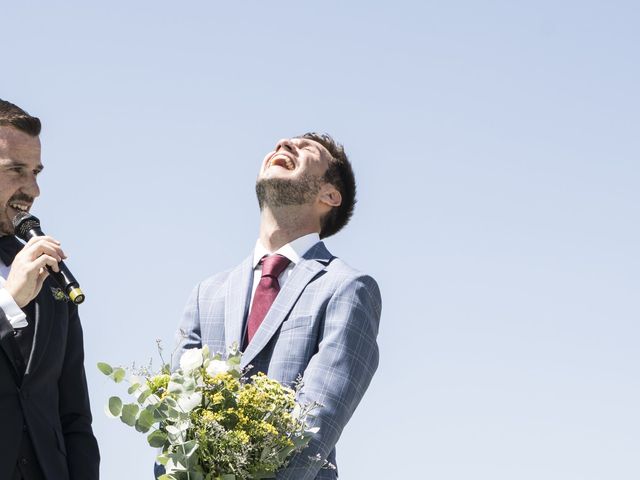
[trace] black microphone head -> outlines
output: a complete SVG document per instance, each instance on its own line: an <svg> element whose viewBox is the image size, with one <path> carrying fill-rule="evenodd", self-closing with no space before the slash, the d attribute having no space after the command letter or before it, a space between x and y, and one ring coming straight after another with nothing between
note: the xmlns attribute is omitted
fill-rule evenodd
<svg viewBox="0 0 640 480"><path fill-rule="evenodd" d="M27 242L30 238L29 231L35 228L40 228L40 222L38 218L31 214L27 212L20 212L13 218L14 234L19 238Z"/></svg>

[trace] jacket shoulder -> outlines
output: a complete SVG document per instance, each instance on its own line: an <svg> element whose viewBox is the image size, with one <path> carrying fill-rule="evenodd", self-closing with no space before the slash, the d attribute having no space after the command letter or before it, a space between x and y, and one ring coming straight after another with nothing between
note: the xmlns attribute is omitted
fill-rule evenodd
<svg viewBox="0 0 640 480"><path fill-rule="evenodd" d="M218 288L225 283L233 269L230 269L225 271L217 273L206 278L199 282L198 286L202 289Z"/></svg>
<svg viewBox="0 0 640 480"><path fill-rule="evenodd" d="M334 257L330 263L326 267L327 272L339 282L358 281L369 283L377 284L376 280L370 275L353 267L339 257Z"/></svg>

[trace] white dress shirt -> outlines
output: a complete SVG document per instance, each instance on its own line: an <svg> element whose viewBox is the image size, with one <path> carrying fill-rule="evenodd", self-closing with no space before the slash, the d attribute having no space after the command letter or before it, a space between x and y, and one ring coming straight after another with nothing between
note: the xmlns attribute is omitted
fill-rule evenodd
<svg viewBox="0 0 640 480"><path fill-rule="evenodd" d="M283 246L273 253L267 250L258 239L254 250L253 263L254 272L253 277L252 291L249 311L250 311L258 284L261 278L262 267L260 260L266 255L278 254L284 256L289 259L291 263L287 267L278 278L278 280L281 289L295 266L304 254L320 241L319 234L314 232L303 236L296 239Z"/></svg>
<svg viewBox="0 0 640 480"><path fill-rule="evenodd" d="M6 266L0 259L0 307L3 311L7 319L13 328L22 328L27 326L28 324L25 313L23 312L9 293L4 287L7 278L10 271L10 266Z"/></svg>

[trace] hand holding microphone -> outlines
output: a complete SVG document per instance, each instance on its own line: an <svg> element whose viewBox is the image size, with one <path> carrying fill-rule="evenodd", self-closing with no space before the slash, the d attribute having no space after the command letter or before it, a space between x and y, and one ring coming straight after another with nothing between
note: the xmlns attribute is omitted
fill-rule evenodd
<svg viewBox="0 0 640 480"><path fill-rule="evenodd" d="M45 235L41 229L39 220L34 216L25 212L20 212L13 220L15 236L27 242L23 249L16 257L4 288L8 290L20 307L24 306L38 294L48 273L76 305L83 302L85 297L77 281L62 260L66 257L57 240Z"/></svg>

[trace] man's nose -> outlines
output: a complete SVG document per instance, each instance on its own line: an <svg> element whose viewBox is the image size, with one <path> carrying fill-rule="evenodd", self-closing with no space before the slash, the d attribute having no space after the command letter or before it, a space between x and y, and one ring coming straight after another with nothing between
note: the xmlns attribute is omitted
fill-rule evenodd
<svg viewBox="0 0 640 480"><path fill-rule="evenodd" d="M287 150L288 151L293 151L293 144L290 139L282 139L277 143L276 147L276 151L277 151L283 148Z"/></svg>
<svg viewBox="0 0 640 480"><path fill-rule="evenodd" d="M25 182L21 190L26 194L34 198L38 197L40 194L40 189L36 177L33 173Z"/></svg>

